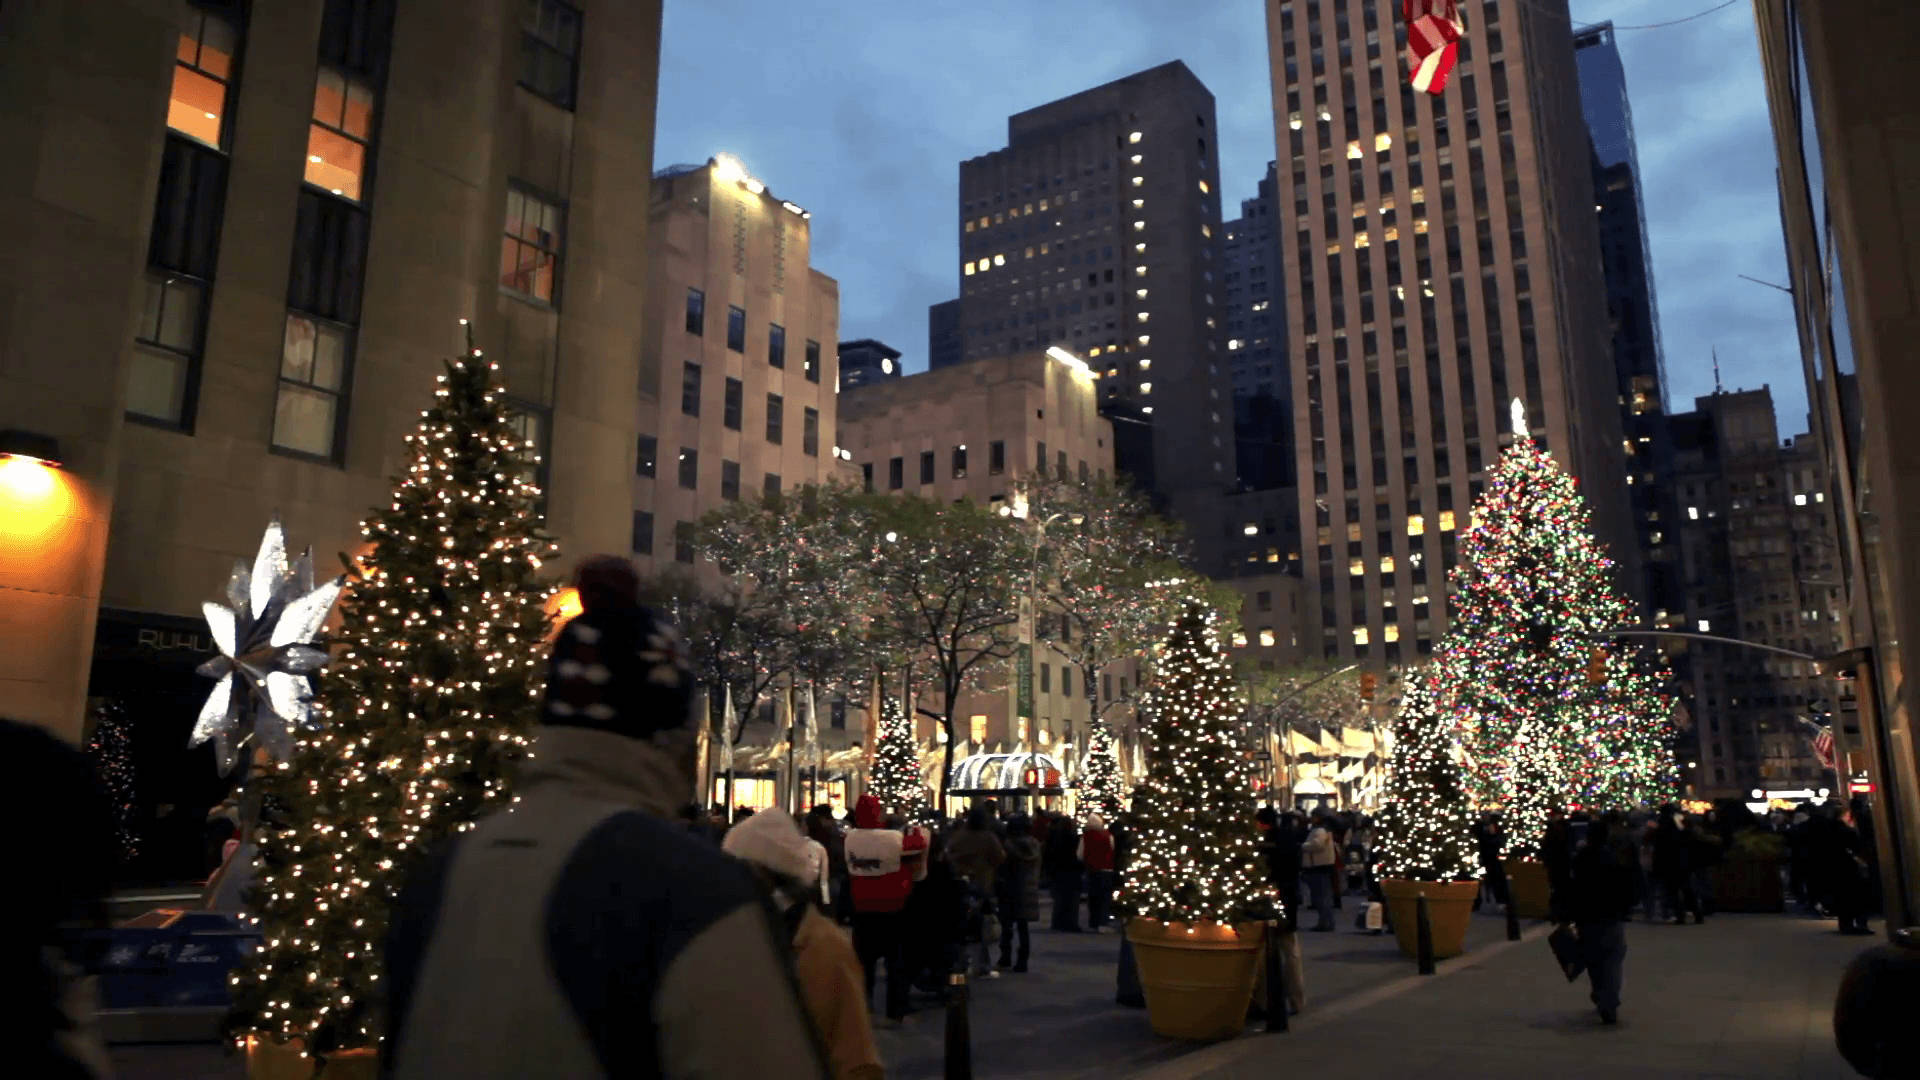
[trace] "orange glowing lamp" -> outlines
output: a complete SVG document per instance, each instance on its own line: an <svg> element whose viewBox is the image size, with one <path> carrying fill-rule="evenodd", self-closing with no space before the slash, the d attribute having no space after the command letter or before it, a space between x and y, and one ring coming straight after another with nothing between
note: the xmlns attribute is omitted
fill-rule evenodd
<svg viewBox="0 0 1920 1080"><path fill-rule="evenodd" d="M558 588L548 599L544 610L551 620L550 637L557 636L561 628L569 621L584 611L578 588L571 586Z"/></svg>

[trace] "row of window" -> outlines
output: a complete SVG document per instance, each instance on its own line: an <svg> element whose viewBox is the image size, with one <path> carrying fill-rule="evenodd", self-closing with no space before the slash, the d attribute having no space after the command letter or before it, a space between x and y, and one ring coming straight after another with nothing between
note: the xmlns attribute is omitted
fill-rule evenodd
<svg viewBox="0 0 1920 1080"><path fill-rule="evenodd" d="M684 328L691 335L704 336L705 322L705 295L703 290L689 287L686 294ZM747 321L746 310L729 304L726 329L726 345L730 351L744 353ZM767 365L779 369L786 368L786 331L782 325L769 323ZM821 347L817 341L807 340L804 346L804 374L809 382L819 383L821 379Z"/></svg>
<svg viewBox="0 0 1920 1080"><path fill-rule="evenodd" d="M703 379L701 364L688 360L683 367L681 410L685 416L700 417ZM738 378L726 377L723 396L723 426L730 430L741 431L743 424L744 382ZM778 446L784 442L784 395L768 392L765 407L765 439ZM802 450L808 455L817 457L819 444L819 411L809 405L803 409Z"/></svg>
<svg viewBox="0 0 1920 1080"><path fill-rule="evenodd" d="M677 458L677 479L679 487L692 491L698 489L699 453L695 448L681 447ZM638 439L636 472L639 477L656 478L658 469L658 441L655 436L641 435ZM733 500L740 498L740 465L737 461L723 460L721 467L721 494L724 499ZM762 493L769 497L778 495L781 490L781 476L776 473L765 473Z"/></svg>
<svg viewBox="0 0 1920 1080"><path fill-rule="evenodd" d="M919 453L918 482L922 486L936 483L937 453L931 449ZM1000 439L989 443L988 475L1003 475L1006 470L1006 443ZM968 474L969 450L967 444L958 444L950 450L951 474L954 479L964 479ZM888 460L887 490L902 490L905 485L905 458L897 456ZM1065 450L1057 452L1055 462L1057 476L1064 481L1068 476L1069 459ZM870 492L875 488L874 462L862 463L863 485ZM1086 483L1092 479L1092 470L1084 459L1078 462L1079 482ZM1047 459L1047 444L1042 441L1037 443L1037 460L1044 470ZM1102 469L1098 475L1104 482L1105 474Z"/></svg>

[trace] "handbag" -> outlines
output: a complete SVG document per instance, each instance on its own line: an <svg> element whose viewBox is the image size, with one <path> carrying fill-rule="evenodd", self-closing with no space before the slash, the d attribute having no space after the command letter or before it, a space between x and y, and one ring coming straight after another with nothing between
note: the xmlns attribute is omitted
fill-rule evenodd
<svg viewBox="0 0 1920 1080"><path fill-rule="evenodd" d="M1572 982L1586 969L1577 932L1571 925L1563 924L1552 930L1547 940L1553 954L1567 980Z"/></svg>

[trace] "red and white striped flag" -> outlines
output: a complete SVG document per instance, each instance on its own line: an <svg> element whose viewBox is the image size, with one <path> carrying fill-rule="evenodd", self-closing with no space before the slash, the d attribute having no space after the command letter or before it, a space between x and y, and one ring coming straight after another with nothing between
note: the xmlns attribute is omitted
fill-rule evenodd
<svg viewBox="0 0 1920 1080"><path fill-rule="evenodd" d="M1465 31L1455 0L1403 0L1403 12L1407 27L1407 57L1410 84L1416 89L1435 95L1443 93L1457 60L1458 40Z"/></svg>
<svg viewBox="0 0 1920 1080"><path fill-rule="evenodd" d="M1834 739L1830 728L1822 728L1818 734L1812 739L1812 744L1815 755L1824 768L1831 769L1835 767Z"/></svg>

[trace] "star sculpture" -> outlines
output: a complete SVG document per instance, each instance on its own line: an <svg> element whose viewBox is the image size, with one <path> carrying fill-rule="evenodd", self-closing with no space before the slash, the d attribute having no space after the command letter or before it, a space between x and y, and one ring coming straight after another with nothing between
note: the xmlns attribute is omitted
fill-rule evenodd
<svg viewBox="0 0 1920 1080"><path fill-rule="evenodd" d="M250 572L244 561L237 561L226 588L227 605L208 601L202 605L213 638L222 653L201 665L196 673L219 680L199 714L188 745L214 741L221 775L231 772L248 740L256 740L276 762L290 757L296 732L316 728L312 689L307 676L327 664L328 654L313 641L346 581L340 576L316 588L310 550L289 564L283 528L277 518L268 525Z"/></svg>

